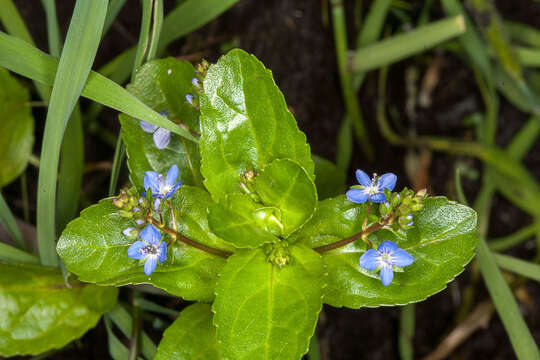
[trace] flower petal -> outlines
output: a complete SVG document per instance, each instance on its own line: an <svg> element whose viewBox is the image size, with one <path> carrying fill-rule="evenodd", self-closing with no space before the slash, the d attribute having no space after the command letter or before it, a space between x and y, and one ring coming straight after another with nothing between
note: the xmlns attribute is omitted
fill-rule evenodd
<svg viewBox="0 0 540 360"><path fill-rule="evenodd" d="M153 171L147 171L145 172L144 181L144 189L146 190L151 189L152 194L153 193L158 193L160 189L160 182L159 175L157 172Z"/></svg>
<svg viewBox="0 0 540 360"><path fill-rule="evenodd" d="M151 124L142 120L139 122L141 129L145 132L149 133L153 133L157 130L158 126Z"/></svg>
<svg viewBox="0 0 540 360"><path fill-rule="evenodd" d="M361 189L351 189L346 192L346 195L347 199L353 202L358 203L365 203L369 196L370 195Z"/></svg>
<svg viewBox="0 0 540 360"><path fill-rule="evenodd" d="M381 203L386 202L386 198L384 193L375 193L377 194L370 195L368 200L372 202L379 203Z"/></svg>
<svg viewBox="0 0 540 360"><path fill-rule="evenodd" d="M402 249L398 248L394 250L392 254L393 264L398 266L401 267L405 267L410 265L414 262L414 258L406 251Z"/></svg>
<svg viewBox="0 0 540 360"><path fill-rule="evenodd" d="M159 211L159 207L161 203L161 199L160 197L156 197L154 200L153 206L154 204L154 209L157 213Z"/></svg>
<svg viewBox="0 0 540 360"><path fill-rule="evenodd" d="M158 128L154 133L153 136L153 140L156 147L161 150L162 149L166 148L170 141L170 131L166 129L162 128Z"/></svg>
<svg viewBox="0 0 540 360"><path fill-rule="evenodd" d="M370 186L372 182L370 177L363 171L359 169L356 172L356 177L359 184L365 187L366 187Z"/></svg>
<svg viewBox="0 0 540 360"><path fill-rule="evenodd" d="M122 234L127 237L130 237L132 235L133 231L136 231L136 229L132 227L127 227L129 228L126 228L122 230Z"/></svg>
<svg viewBox="0 0 540 360"><path fill-rule="evenodd" d="M380 189L384 191L384 189L388 189L388 190L392 191L396 185L397 177L395 174L391 173L384 173L378 180L378 184Z"/></svg>
<svg viewBox="0 0 540 360"><path fill-rule="evenodd" d="M393 271L391 268L387 267L382 267L380 274L380 279L382 282L384 286L389 286L393 279Z"/></svg>
<svg viewBox="0 0 540 360"><path fill-rule="evenodd" d="M167 245L164 241L159 244L159 254L158 259L159 263L164 263L167 257Z"/></svg>
<svg viewBox="0 0 540 360"><path fill-rule="evenodd" d="M168 172L166 176L165 184L170 187L172 188L176 182L179 172L178 167L175 163L175 165L172 165Z"/></svg>
<svg viewBox="0 0 540 360"><path fill-rule="evenodd" d="M388 253L394 251L399 248L398 247L397 244L392 241L388 241L388 240L383 242L379 245L377 250L382 253Z"/></svg>
<svg viewBox="0 0 540 360"><path fill-rule="evenodd" d="M157 229L152 225L148 224L141 232L140 235L141 239L152 245L157 245L161 240L161 234L158 229Z"/></svg>
<svg viewBox="0 0 540 360"><path fill-rule="evenodd" d="M139 251L147 245L143 242L141 241L137 241L131 245L128 249L127 253L129 257L138 260L143 259L148 255Z"/></svg>
<svg viewBox="0 0 540 360"><path fill-rule="evenodd" d="M144 265L144 271L147 276L151 275L155 269L157 265L157 257L155 256L149 256Z"/></svg>
<svg viewBox="0 0 540 360"><path fill-rule="evenodd" d="M370 249L364 253L360 258L360 266L365 269L368 270L374 270L381 265L380 262L380 254L377 250L373 249Z"/></svg>

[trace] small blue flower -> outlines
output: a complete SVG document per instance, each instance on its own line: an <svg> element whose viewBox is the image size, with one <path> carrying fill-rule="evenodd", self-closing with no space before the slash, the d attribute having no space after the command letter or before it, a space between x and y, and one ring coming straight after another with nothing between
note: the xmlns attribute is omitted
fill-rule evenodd
<svg viewBox="0 0 540 360"><path fill-rule="evenodd" d="M380 269L380 279L385 287L392 283L394 267L405 267L410 265L413 263L414 259L409 253L402 249L398 248L397 244L391 241L385 241L376 249L370 249L363 254L360 259L360 266L365 269L371 271Z"/></svg>
<svg viewBox="0 0 540 360"><path fill-rule="evenodd" d="M166 148L170 141L170 131L168 130L146 122L141 119L140 124L141 129L145 132L153 134L153 140L156 147L160 150ZM169 114L165 111L161 111L160 114L167 118Z"/></svg>
<svg viewBox="0 0 540 360"><path fill-rule="evenodd" d="M186 100L189 104L193 106L194 104L193 100L195 97L194 95L190 94L186 94L185 99L186 97Z"/></svg>
<svg viewBox="0 0 540 360"><path fill-rule="evenodd" d="M150 190L154 198L162 198L167 199L171 197L182 184L182 182L177 180L179 172L177 165L172 165L167 174L165 178L160 174L154 171L146 171L144 178L144 186L145 190ZM154 202L154 207L156 204ZM159 202L157 205L159 206Z"/></svg>
<svg viewBox="0 0 540 360"><path fill-rule="evenodd" d="M143 241L137 241L130 246L127 252L129 257L138 260L145 260L144 269L145 274L149 276L152 274L156 267L158 262L161 264L167 259L167 244L163 241L161 241L161 233L152 225L148 225L140 232L140 237Z"/></svg>
<svg viewBox="0 0 540 360"><path fill-rule="evenodd" d="M199 80L195 77L192 78L192 83L196 88L200 90L201 88L199 82Z"/></svg>
<svg viewBox="0 0 540 360"><path fill-rule="evenodd" d="M345 194L350 201L357 203L363 203L367 201L382 203L387 200L384 193L385 188L391 191L394 189L397 180L397 176L392 173L386 173L379 177L375 173L372 179L364 172L358 169L356 172L357 179L360 185L356 185Z"/></svg>
<svg viewBox="0 0 540 360"><path fill-rule="evenodd" d="M139 232L137 229L130 227L126 228L122 231L122 233L123 235L129 238L133 239L138 237Z"/></svg>

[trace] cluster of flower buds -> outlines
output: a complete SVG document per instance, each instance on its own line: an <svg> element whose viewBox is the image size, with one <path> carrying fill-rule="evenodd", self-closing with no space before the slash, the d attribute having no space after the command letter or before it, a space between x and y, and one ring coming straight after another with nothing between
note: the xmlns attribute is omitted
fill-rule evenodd
<svg viewBox="0 0 540 360"><path fill-rule="evenodd" d="M244 172L240 177L240 187L241 185L243 191L252 198L252 200L256 202L260 202L260 199L256 192L254 188L254 184L257 173L252 170L251 170Z"/></svg>
<svg viewBox="0 0 540 360"><path fill-rule="evenodd" d="M141 226L145 224L144 217L148 211L149 203L147 199L143 197L139 197L135 190L130 190L122 189L119 195L112 200L113 205L119 209L119 214L123 217L135 220L135 225ZM132 231L128 233L132 236Z"/></svg>
<svg viewBox="0 0 540 360"><path fill-rule="evenodd" d="M288 248L288 243L285 239L275 243L265 245L264 249L267 256L268 261L282 268L290 262L290 258Z"/></svg>
<svg viewBox="0 0 540 360"><path fill-rule="evenodd" d="M409 228L414 225L413 217L412 213L416 212L422 209L424 205L423 202L427 195L427 193L425 189L419 191L415 194L412 190L405 188L399 193L392 193L387 190L385 194L387 201L379 205L379 209L382 219L386 218L392 214L395 214L394 219L398 220L393 222L393 225L396 230L400 228L405 229Z"/></svg>
<svg viewBox="0 0 540 360"><path fill-rule="evenodd" d="M199 108L199 95L202 89L202 82L210 65L207 61L203 59L201 63L196 66L195 76L193 77L191 82L193 87L193 94L186 94L186 101L198 110Z"/></svg>

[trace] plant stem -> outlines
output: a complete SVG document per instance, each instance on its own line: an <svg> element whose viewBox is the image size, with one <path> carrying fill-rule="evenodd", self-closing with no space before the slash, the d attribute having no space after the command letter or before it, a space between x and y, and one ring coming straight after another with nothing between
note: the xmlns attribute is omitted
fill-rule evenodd
<svg viewBox="0 0 540 360"><path fill-rule="evenodd" d="M220 256L225 258L231 255L232 253L222 250L211 247L190 239L182 235L175 230L166 226L162 223L150 216L146 216L146 221L162 230L168 234L174 237L178 240L186 244L194 247L198 249L214 255Z"/></svg>
<svg viewBox="0 0 540 360"><path fill-rule="evenodd" d="M349 237L336 242L321 246L313 248L316 252L323 253L344 246L376 231L383 228L387 225L392 222L395 217L395 214L392 214L381 222L373 225L367 228L359 233Z"/></svg>
<svg viewBox="0 0 540 360"><path fill-rule="evenodd" d="M171 216L173 228L176 232L177 231L177 227L174 210L172 204L172 202L169 198L168 200L168 204Z"/></svg>

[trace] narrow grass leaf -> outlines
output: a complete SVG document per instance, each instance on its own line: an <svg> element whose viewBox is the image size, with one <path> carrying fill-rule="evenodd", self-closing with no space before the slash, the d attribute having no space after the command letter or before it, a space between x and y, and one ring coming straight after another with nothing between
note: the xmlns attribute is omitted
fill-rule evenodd
<svg viewBox="0 0 540 360"><path fill-rule="evenodd" d="M14 217L7 203L2 195L0 193L0 223L8 232L10 236L21 248L26 249L26 244L25 244L21 233L18 227Z"/></svg>
<svg viewBox="0 0 540 360"><path fill-rule="evenodd" d="M422 52L447 40L464 33L465 31L465 22L463 16L456 16L425 25L420 27L407 33L396 35L392 37L361 48L355 51L351 65L354 72L365 72L398 61L415 54Z"/></svg>
<svg viewBox="0 0 540 360"><path fill-rule="evenodd" d="M415 304L409 304L401 307L400 318L400 325L398 342L400 357L401 360L414 360L414 348L413 341L415 330Z"/></svg>
<svg viewBox="0 0 540 360"><path fill-rule="evenodd" d="M59 57L61 52L62 42L59 29L55 1L53 0L42 0L46 15L47 31L49 47L49 52L52 56Z"/></svg>
<svg viewBox="0 0 540 360"><path fill-rule="evenodd" d="M500 267L506 270L525 277L530 279L535 280L540 282L540 265L535 263L510 256L505 255L501 254L493 254L495 260Z"/></svg>
<svg viewBox="0 0 540 360"><path fill-rule="evenodd" d="M526 24L515 22L509 21L505 21L504 26L511 38L513 42L517 42L524 45L528 45L536 48L540 48L540 31L536 28Z"/></svg>
<svg viewBox="0 0 540 360"><path fill-rule="evenodd" d="M83 96L136 118L164 128L197 143L197 138L151 109L136 98L118 84L95 72L91 72L82 93ZM0 32L0 65L16 73L45 84L52 85L58 66L58 60L42 52L36 48L17 38Z"/></svg>
<svg viewBox="0 0 540 360"><path fill-rule="evenodd" d="M133 80L137 70L142 64L146 54L148 53L150 37L150 29L152 17L152 7L155 0L144 0L141 2L142 8L141 25L138 42L135 55L135 59L133 63L133 69L131 74L132 80Z"/></svg>
<svg viewBox="0 0 540 360"><path fill-rule="evenodd" d="M507 236L502 237L493 239L488 242L490 249L494 251L505 251L509 249L522 243L528 239L532 238L540 229L540 222L536 222L531 225L525 227Z"/></svg>
<svg viewBox="0 0 540 360"><path fill-rule="evenodd" d="M55 212L50 209L56 202L56 184L60 150L63 135L66 125L89 74L99 43L107 6L107 0L98 0L90 2L80 1L76 3L67 36L66 42L60 60L55 78L47 115L41 154L41 164L38 182L37 219L37 237L41 263L47 266L57 266L58 262L56 254L56 231Z"/></svg>
<svg viewBox="0 0 540 360"><path fill-rule="evenodd" d="M24 40L29 43L33 45L34 44L33 40L25 23L12 0L0 0L0 21L4 27L7 32Z"/></svg>
<svg viewBox="0 0 540 360"><path fill-rule="evenodd" d="M39 258L36 256L27 252L14 247L4 243L0 242L0 260L10 262L24 263L35 264L39 264Z"/></svg>
<svg viewBox="0 0 540 360"><path fill-rule="evenodd" d="M109 3L103 29L103 32L102 37L106 34L121 10L125 4L127 0L110 0Z"/></svg>

